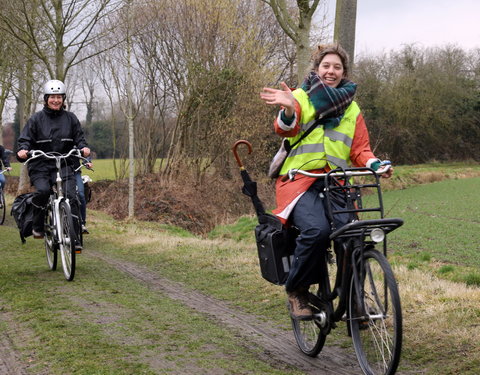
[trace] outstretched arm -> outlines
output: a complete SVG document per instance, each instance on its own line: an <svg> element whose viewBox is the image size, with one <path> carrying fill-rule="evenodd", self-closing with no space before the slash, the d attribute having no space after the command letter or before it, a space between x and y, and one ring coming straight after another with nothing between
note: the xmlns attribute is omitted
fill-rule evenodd
<svg viewBox="0 0 480 375"><path fill-rule="evenodd" d="M282 88L280 91L280 89L268 88L269 87L264 88L260 94L260 98L268 105L277 105L281 106L285 108L285 115L290 118L293 117L295 110L295 99L290 88L286 84L285 82L281 82L280 84Z"/></svg>

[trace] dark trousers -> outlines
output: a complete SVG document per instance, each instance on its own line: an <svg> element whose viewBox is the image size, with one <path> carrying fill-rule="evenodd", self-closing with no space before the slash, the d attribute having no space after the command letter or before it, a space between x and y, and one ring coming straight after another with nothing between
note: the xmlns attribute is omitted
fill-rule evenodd
<svg viewBox="0 0 480 375"><path fill-rule="evenodd" d="M86 207L87 201L86 203L85 189L81 174L82 173L79 172L75 173L75 177L77 188L77 193L79 201L80 207L81 218L82 218L81 222L84 226L86 223Z"/></svg>
<svg viewBox="0 0 480 375"><path fill-rule="evenodd" d="M36 190L32 199L33 206L34 204L32 229L39 232L43 232L44 230L45 211L51 191L51 187L55 184L56 176L56 171L49 171L51 172L37 173L30 177L33 184ZM63 167L61 174L63 191L69 200L73 217L74 216L78 216L79 212L76 190L76 181L71 167ZM75 228L76 233L78 233L78 228ZM75 225L78 220L74 220Z"/></svg>
<svg viewBox="0 0 480 375"><path fill-rule="evenodd" d="M326 203L323 194L323 180L319 179L309 188L299 200L295 206L290 219L294 225L301 231L296 241L296 247L294 253L294 257L285 286L287 292L291 292L300 288L304 288L320 282L319 266L321 258L326 250L330 245L329 235L331 234L331 228L327 213ZM336 227L338 228L344 225L348 222L348 214L341 214L334 217ZM335 203L334 207L339 207Z"/></svg>

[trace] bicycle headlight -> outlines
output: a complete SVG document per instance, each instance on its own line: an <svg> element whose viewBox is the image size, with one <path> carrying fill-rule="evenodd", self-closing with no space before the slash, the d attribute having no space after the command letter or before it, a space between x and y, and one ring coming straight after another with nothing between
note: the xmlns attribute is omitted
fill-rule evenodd
<svg viewBox="0 0 480 375"><path fill-rule="evenodd" d="M375 228L371 230L370 236L372 240L373 241L377 243L382 242L385 238L385 232L380 228Z"/></svg>

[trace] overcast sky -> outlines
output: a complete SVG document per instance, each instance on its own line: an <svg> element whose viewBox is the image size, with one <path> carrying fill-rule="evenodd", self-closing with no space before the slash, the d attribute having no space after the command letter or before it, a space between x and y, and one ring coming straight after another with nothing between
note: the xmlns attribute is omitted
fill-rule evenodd
<svg viewBox="0 0 480 375"><path fill-rule="evenodd" d="M480 47L480 0L357 0L356 48L355 54L368 54L401 49L404 44L416 43L421 47L443 46L447 44L456 44L465 49ZM326 0L329 17L333 23L336 0Z"/></svg>

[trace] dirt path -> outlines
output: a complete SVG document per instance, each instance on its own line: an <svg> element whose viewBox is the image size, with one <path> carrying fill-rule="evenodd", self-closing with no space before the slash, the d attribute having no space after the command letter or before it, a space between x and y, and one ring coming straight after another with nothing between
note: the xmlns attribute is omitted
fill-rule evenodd
<svg viewBox="0 0 480 375"><path fill-rule="evenodd" d="M28 375L23 363L19 359L17 354L13 347L11 339L8 334L3 334L0 338L0 374L5 375Z"/></svg>
<svg viewBox="0 0 480 375"><path fill-rule="evenodd" d="M9 313L5 312L1 307L4 301L0 300L0 322L5 325L5 329L0 334L0 375L27 375L32 373L28 371L30 360L33 364L35 358L29 357L26 362L22 359L20 354L15 349L14 342L20 342L27 336L32 336L33 334L21 328L12 318ZM37 373L37 375L47 375L46 371L41 373Z"/></svg>
<svg viewBox="0 0 480 375"><path fill-rule="evenodd" d="M297 347L292 333L275 328L268 324L225 303L196 291L187 290L182 284L166 279L140 265L122 260L115 259L95 251L89 250L86 254L109 264L122 272L128 273L134 278L143 282L153 290L157 290L197 311L207 315L213 319L233 329L240 335L264 348L264 354L269 361L280 361L304 371L309 374L340 375L358 375L360 370L354 354L350 355L343 349L333 347L325 347L317 358L311 358L302 354Z"/></svg>

